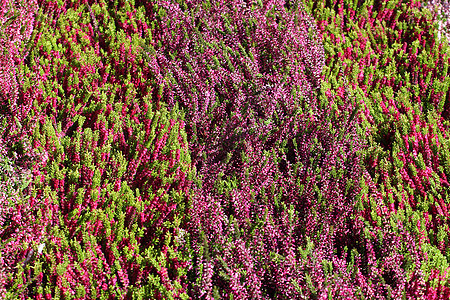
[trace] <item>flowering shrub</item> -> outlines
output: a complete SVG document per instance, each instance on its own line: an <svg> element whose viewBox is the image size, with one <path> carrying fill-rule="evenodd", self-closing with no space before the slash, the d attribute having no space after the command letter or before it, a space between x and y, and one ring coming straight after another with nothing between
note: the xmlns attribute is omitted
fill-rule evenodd
<svg viewBox="0 0 450 300"><path fill-rule="evenodd" d="M3 109L7 107L12 109L16 108L17 95L18 91L18 82L15 68L16 64L26 56L26 52L19 53L21 44L27 43L33 29L34 14L37 8L36 1L18 1L4 0L0 6L0 87L1 85L0 96L1 104Z"/></svg>
<svg viewBox="0 0 450 300"><path fill-rule="evenodd" d="M30 107L24 126L29 126L31 146L45 157L32 169L33 180L28 200L42 227L42 241L22 250L21 263L16 265L17 271L7 279L6 287L11 298L108 298L187 298L184 281L188 249L179 249L183 242L178 237L187 216L185 212L190 181L190 160L181 112L175 108L168 111L162 102L148 69L143 64L144 57L140 45L144 43L145 27L132 28L115 22L115 18L128 16L136 23L144 12L132 10L128 5L109 6L104 2L93 4L58 3L43 1L39 4L41 13L49 17L37 20L34 44L26 62L20 64L20 73L24 79L19 96L23 104ZM31 225L24 219L16 221L24 226Z"/></svg>
<svg viewBox="0 0 450 300"><path fill-rule="evenodd" d="M450 1L442 1L432 0L424 3L423 7L428 9L435 13L436 18L438 26L438 40L445 39L450 42Z"/></svg>
<svg viewBox="0 0 450 300"><path fill-rule="evenodd" d="M10 299L376 299L447 299L450 295L448 276L449 244L448 200L449 152L449 48L435 14L416 1L293 1L101 0L37 1L3 1L0 5L0 98L1 104L0 181L0 292Z"/></svg>
<svg viewBox="0 0 450 300"><path fill-rule="evenodd" d="M367 3L357 7L349 2L335 2L332 9L311 2L311 8L321 30L327 55L327 66L324 74L336 74L342 69L353 89L355 101L360 107L358 118L367 135L368 147L364 152L364 164L370 176L371 185L377 190L378 203L369 198L363 199L364 215L366 220L375 226L376 231L384 230L383 217L397 230L406 230L414 238L417 250L423 256L420 269L423 274L425 293L418 293L414 297L428 297L428 299L447 298L450 293L448 279L448 255L447 248L448 238L447 197L449 171L447 167L448 145L448 68L449 60L447 43L436 39L438 33L431 23L432 15L420 11L418 2L405 3L398 1ZM338 86L331 82L331 93ZM403 251L402 256L410 255ZM417 279L414 275L410 280Z"/></svg>
<svg viewBox="0 0 450 300"><path fill-rule="evenodd" d="M23 79L16 71L17 65L23 62L27 54L22 45L27 43L31 36L34 18L37 8L36 1L2 1L0 5L0 179L0 292L2 296L9 295L8 282L16 271L17 266L24 259L23 252L24 245L40 240L39 220L33 215L29 213L34 209L25 196L30 179L29 168L38 157L30 146L28 139L29 132L22 126L24 108L18 103L19 85ZM24 222L25 217L29 220Z"/></svg>
<svg viewBox="0 0 450 300"><path fill-rule="evenodd" d="M313 23L302 7L294 7L283 1L249 5L238 1L229 6L214 2L205 5L192 1L179 3L161 2L159 6L159 38L165 41L164 45L156 48L152 67L160 82L168 82L165 94L170 103L179 102L185 107L192 126L187 133L200 181L194 189L191 230L193 246L200 255L194 261L192 297L213 298L233 296L239 299L262 298L360 297L364 295L383 295L415 297L423 293L421 262L423 253L416 251L415 241L408 232L382 221L375 208L382 203L368 173L364 173L359 163L364 144L356 134L358 126L353 121L360 104L351 101L342 81L335 87L338 95L333 95L329 88L335 78L329 74L319 92L321 67L325 58ZM363 200L373 198L373 211L358 213L358 205L364 207ZM365 224L367 213L375 214L374 223ZM331 278L333 268L342 274L337 282ZM411 253L406 257L398 248L408 249ZM384 217L390 216L385 206ZM407 259L416 266L407 266ZM353 284L356 276L359 284Z"/></svg>

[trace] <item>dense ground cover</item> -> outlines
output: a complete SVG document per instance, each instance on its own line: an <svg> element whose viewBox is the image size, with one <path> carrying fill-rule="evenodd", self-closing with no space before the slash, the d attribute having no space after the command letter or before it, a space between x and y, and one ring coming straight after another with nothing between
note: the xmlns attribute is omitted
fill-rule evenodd
<svg viewBox="0 0 450 300"><path fill-rule="evenodd" d="M450 298L449 262L450 90L448 41L442 27L445 8L430 10L436 4L402 0L358 1L142 1L136 0L120 1L8 1L0 5L0 99L1 103L0 170L3 177L0 186L0 293L9 299L431 299Z"/></svg>

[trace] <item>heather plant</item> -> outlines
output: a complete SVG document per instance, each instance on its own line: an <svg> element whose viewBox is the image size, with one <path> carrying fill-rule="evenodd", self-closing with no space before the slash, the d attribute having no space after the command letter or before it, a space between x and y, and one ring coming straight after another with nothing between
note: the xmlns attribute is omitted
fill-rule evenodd
<svg viewBox="0 0 450 300"><path fill-rule="evenodd" d="M450 2L446 1L441 1L433 0L422 4L422 7L430 10L435 13L436 20L438 27L437 36L439 40L443 39L450 42Z"/></svg>
<svg viewBox="0 0 450 300"><path fill-rule="evenodd" d="M356 292L346 268L341 267L347 263L333 251L336 235L344 240L349 232L348 223L353 210L356 193L350 186L358 185L359 173L358 156L354 154L360 146L352 133L343 139L339 139L339 134L345 134L348 128L335 128L323 118L313 121L307 116L300 114L289 125L281 129L289 142L283 147L283 139L274 141L278 146L264 151L264 142L258 147L252 147L259 141L250 141L243 157L242 167L229 175L220 173L213 186L208 188L207 181L197 192L201 196L194 198L193 205L196 209L192 212L195 228L199 228L200 243L198 252L204 255L195 258L194 264L196 283L193 297L219 297L229 298L231 294L238 299L257 298L271 299L278 298L283 299L320 297L353 296ZM332 269L338 269L345 274L341 281L333 280ZM328 185L328 189L322 195L322 187ZM329 130L331 126L338 134L334 135ZM342 174L327 172L330 168ZM277 152L285 148L287 153ZM350 170L345 173L344 165ZM339 161L333 158L339 156Z"/></svg>
<svg viewBox="0 0 450 300"><path fill-rule="evenodd" d="M0 5L0 244L0 293L2 297L7 294L7 284L10 279L17 271L16 266L24 259L23 252L27 244L39 242L40 238L39 221L30 213L33 209L32 204L27 202L28 186L30 179L30 169L38 156L30 147L27 130L22 127L23 113L26 109L20 105L18 95L19 88L22 81L21 76L17 72L17 66L25 59L27 54L24 48L30 37L33 29L34 16L37 9L36 1L3 1ZM24 218L29 218L25 223Z"/></svg>
<svg viewBox="0 0 450 300"><path fill-rule="evenodd" d="M158 3L158 37L166 43L155 46L154 53L149 52L153 59L150 64L160 83L169 82L163 94L171 104L178 102L187 110L186 115L189 120L188 136L192 155L202 187L194 191L193 209L191 214L196 216L190 230L196 243L193 247L208 257L210 250L201 249L204 238L208 243L217 239L217 233L228 223L225 219L234 218L238 224L254 222L254 216L249 220L248 192L236 199L247 203L235 203L239 207L223 210L231 204L223 203L226 199L214 192L214 186L220 182L218 176L229 182L234 176L237 182L243 180L239 174L244 165L249 165L248 173L258 173L261 167L266 170L267 166L252 166L262 158L264 143L271 135L293 122L293 116L301 106L309 109L308 113L314 114L314 91L319 85L318 78L322 62L320 42L309 34L314 32L314 22L301 10L286 11L282 2L246 5L245 1L228 4L187 2L183 3L165 2ZM211 297L214 289L221 295L232 294L236 297L262 297L264 289L258 275L259 270L248 270L246 277L250 281L241 286L235 270L226 276L233 278L220 285L210 283L218 264L217 257L212 258L215 262L201 256L197 259L196 272L193 276L199 277L193 295ZM268 175L255 184L246 179L258 196L262 183L274 176ZM296 100L296 92L305 99L303 103ZM251 157L251 163L245 161L244 155ZM224 264L231 263L230 256L224 260ZM216 246L220 249L224 247L223 242ZM271 151L274 145L268 145L267 150ZM221 240L226 240L226 232L224 237L219 236ZM253 264L251 255L247 260Z"/></svg>
<svg viewBox="0 0 450 300"><path fill-rule="evenodd" d="M25 53L19 53L22 44L27 42L33 29L32 23L34 19L34 15L36 11L36 1L24 2L26 1L13 1L7 0L1 2L0 9L0 87L1 85L0 95L2 103L2 107L10 107L14 109L16 105L18 89L18 81L15 69L17 61L24 59Z"/></svg>
<svg viewBox="0 0 450 300"><path fill-rule="evenodd" d="M341 1L329 6L324 3L310 2L311 11L316 18L323 38L327 57L325 74L338 74L341 69L355 92L355 98L360 108L356 116L367 134L368 148L365 152L364 164L380 200L376 206L363 203L365 220L377 226L376 231L380 231L384 226L382 222L382 212L387 209L387 218L394 228L405 230L410 233L423 257L421 267L426 293L419 296L431 299L448 297L448 254L447 250L448 220L447 216L448 198L447 168L448 118L448 67L449 61L447 43L436 38L438 33L432 22L432 15L428 12L419 10L419 2L387 1L368 1L361 5L348 1ZM331 92L337 88L331 81ZM408 252L400 252L406 257Z"/></svg>
<svg viewBox="0 0 450 300"><path fill-rule="evenodd" d="M16 70L17 66L26 59L28 53L25 46L30 39L33 28L34 17L37 11L37 5L36 1L11 1L2 1L0 8L0 118L2 134L1 138L2 143L0 147L2 155L8 155L12 165L19 167L29 168L30 158L34 155L29 147L27 139L27 132L22 128L22 124L24 117L24 112L30 107L25 107L19 104L18 89L23 80ZM22 140L20 143L15 140Z"/></svg>
<svg viewBox="0 0 450 300"><path fill-rule="evenodd" d="M397 229L386 221L389 216L387 207L377 215L377 204L383 204L367 172L363 173L360 164L364 133L356 134L355 116L359 104L351 100L342 80L334 88L321 87L321 69L325 59L314 22L299 3L279 1L258 3L235 2L231 3L186 1L182 2L158 2L158 38L166 41L147 51L153 58L152 69L160 83L167 83L164 93L170 104L179 103L185 108L188 121L188 138L198 178L195 186L191 212L192 220L190 230L195 252L190 280L193 284L191 295L195 298L278 298L283 299L321 297L361 298L367 296L414 298L424 291L422 272L420 268L422 253L417 251L412 236L403 228ZM365 198L370 201L375 224L366 222L365 213L357 213ZM326 77L329 87L338 80L328 73ZM342 276L337 280L333 279L333 269ZM406 257L399 248L412 252Z"/></svg>
<svg viewBox="0 0 450 300"><path fill-rule="evenodd" d="M450 296L448 239L449 114L448 43L440 39L444 33L434 14L415 1L390 0L372 1L168 1L40 0L36 2L7 2L0 4L0 82L1 86L0 185L0 292L12 299L117 299L446 299Z"/></svg>
<svg viewBox="0 0 450 300"><path fill-rule="evenodd" d="M20 75L25 79L18 92L22 105L31 107L22 125L30 130L29 140L33 148L46 157L33 168L28 203L35 208L31 213L40 219L45 240L24 248L21 253L23 260L16 264L17 271L6 280L7 297L24 299L29 297L74 299L89 298L183 299L187 298L185 279L189 247L181 247L189 243L189 237L181 238L183 225L187 218L186 209L189 201L190 163L182 113L175 107L169 111L161 101L157 86L145 64L141 45L151 40L143 23L146 8L142 6L135 10L127 1L114 4L107 2L90 3L40 1L40 12L47 17L37 19L28 59L20 64ZM23 225L32 225L23 220L18 220Z"/></svg>
<svg viewBox="0 0 450 300"><path fill-rule="evenodd" d="M15 165L5 152L5 145L4 140L0 140L3 146L0 163L0 234L1 240L0 263L0 291L4 296L7 292L6 285L8 279L14 272L13 266L17 261L16 257L20 249L20 240L29 239L33 237L33 233L28 226L20 226L20 220L30 209L26 202L26 197L24 197L24 191L29 183L29 178L26 178L25 172ZM3 128L5 127L3 122Z"/></svg>

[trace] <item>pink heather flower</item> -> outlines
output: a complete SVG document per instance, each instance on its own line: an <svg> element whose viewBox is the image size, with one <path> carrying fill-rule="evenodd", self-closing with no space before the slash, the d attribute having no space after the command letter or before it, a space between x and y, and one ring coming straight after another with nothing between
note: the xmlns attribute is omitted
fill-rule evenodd
<svg viewBox="0 0 450 300"><path fill-rule="evenodd" d="M444 0L430 0L422 4L422 9L424 8L428 9L434 13L438 27L438 37L439 41L450 43L450 1Z"/></svg>

